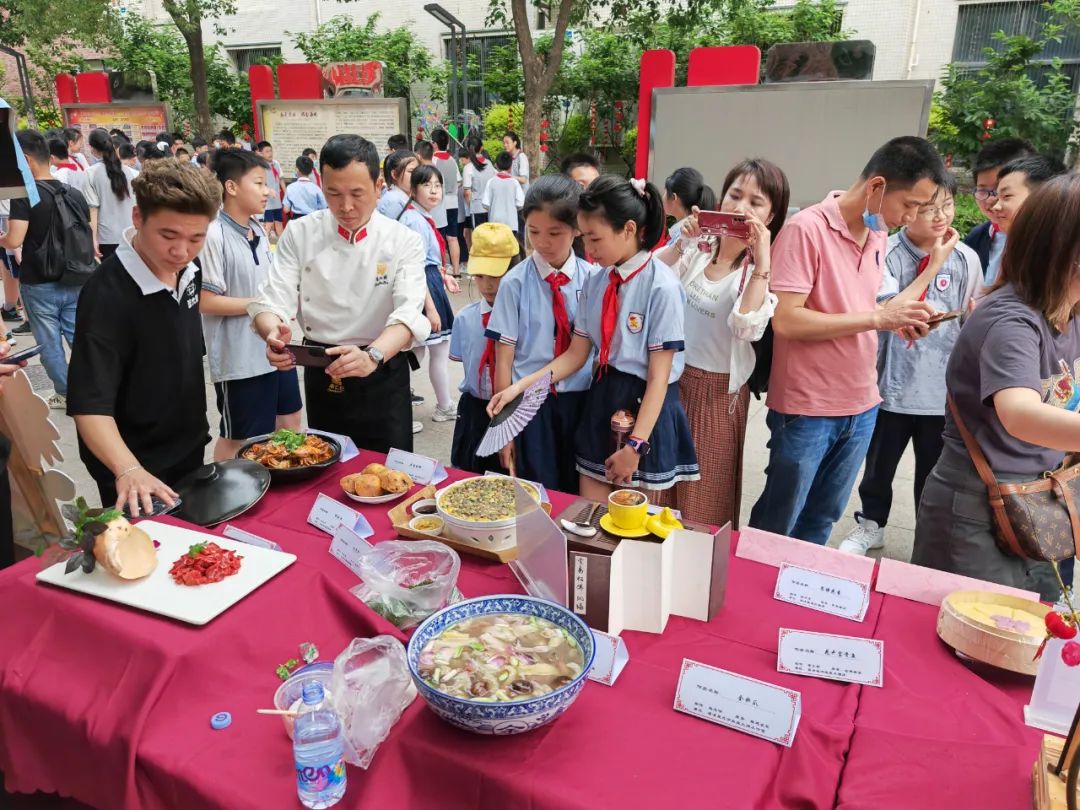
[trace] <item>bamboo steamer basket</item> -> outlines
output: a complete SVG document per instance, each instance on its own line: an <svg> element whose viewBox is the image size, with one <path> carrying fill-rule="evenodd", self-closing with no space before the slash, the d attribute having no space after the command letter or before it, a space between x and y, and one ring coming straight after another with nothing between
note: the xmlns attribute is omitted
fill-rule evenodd
<svg viewBox="0 0 1080 810"><path fill-rule="evenodd" d="M1051 610L1049 606L1005 594L979 591L957 591L950 594L942 601L937 622L937 633L942 640L958 652L972 659L1020 674L1035 675L1039 664L1035 656L1045 636L1044 616ZM977 611L980 615L971 617L964 609Z"/></svg>

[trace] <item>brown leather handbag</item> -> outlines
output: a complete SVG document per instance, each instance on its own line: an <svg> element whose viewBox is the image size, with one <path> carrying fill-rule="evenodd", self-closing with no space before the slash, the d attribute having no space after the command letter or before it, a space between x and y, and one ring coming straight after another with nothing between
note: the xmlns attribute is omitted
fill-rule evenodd
<svg viewBox="0 0 1080 810"><path fill-rule="evenodd" d="M947 399L949 409L980 478L986 486L995 526L994 538L1002 552L1024 558L1057 562L1072 556L1080 549L1080 513L1077 509L1077 501L1080 497L1080 463L1062 466L1032 481L998 482L977 442L963 421L951 395Z"/></svg>

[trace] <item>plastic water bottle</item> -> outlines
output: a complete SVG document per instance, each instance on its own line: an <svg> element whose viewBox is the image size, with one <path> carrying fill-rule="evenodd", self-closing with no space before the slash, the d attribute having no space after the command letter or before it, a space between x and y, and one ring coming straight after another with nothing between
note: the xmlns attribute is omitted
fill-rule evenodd
<svg viewBox="0 0 1080 810"><path fill-rule="evenodd" d="M299 799L305 807L318 809L331 807L339 802L346 790L346 776L340 720L332 706L325 701L323 687L318 681L310 680L303 684L303 700L295 720L294 735L294 755Z"/></svg>

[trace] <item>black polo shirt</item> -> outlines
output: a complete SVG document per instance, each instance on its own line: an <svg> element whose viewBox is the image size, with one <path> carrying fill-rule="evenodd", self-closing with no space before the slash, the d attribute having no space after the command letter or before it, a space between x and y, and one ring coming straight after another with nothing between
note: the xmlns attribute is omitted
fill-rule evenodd
<svg viewBox="0 0 1080 810"><path fill-rule="evenodd" d="M198 306L202 274L192 265L182 276L175 295L158 281L125 240L114 255L103 262L82 288L76 316L77 325L68 373L68 415L106 415L114 418L124 441L144 468L159 477L209 441L204 379L202 323ZM80 455L95 480L112 481L113 475L89 450L79 436Z"/></svg>

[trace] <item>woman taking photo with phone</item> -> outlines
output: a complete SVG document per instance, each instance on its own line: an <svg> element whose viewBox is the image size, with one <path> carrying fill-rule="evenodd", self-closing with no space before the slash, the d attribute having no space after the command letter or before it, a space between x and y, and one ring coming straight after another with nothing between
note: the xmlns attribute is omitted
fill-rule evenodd
<svg viewBox="0 0 1080 810"><path fill-rule="evenodd" d="M664 503L681 510L688 519L720 525L730 521L737 528L741 498L742 460L749 401L748 382L756 362L752 343L763 336L778 300L769 290L770 246L785 221L789 197L788 179L776 165L761 159L748 159L730 169L721 191L720 212L744 216L748 231L746 238L703 236L697 206L684 221L681 237L657 253L657 258L673 267L686 290L686 367L680 382L681 399L688 418L701 469L701 480L680 482L663 494Z"/></svg>
<svg viewBox="0 0 1080 810"><path fill-rule="evenodd" d="M1061 591L1051 563L1002 551L987 489L972 458L985 457L989 475L998 482L1042 482L1044 474L1059 467L1080 445L1080 328L1077 317L1080 292L1080 175L1070 174L1054 178L1030 195L1012 226L994 291L981 300L962 328L949 362L946 377L950 406L946 414L943 452L924 486L917 517L912 563L1038 592L1044 600L1056 601ZM1075 543L1071 530L1056 538L1039 522L1037 539ZM1013 520L1014 535L1023 535L1024 526ZM1060 498L1053 498L1052 508L1062 508ZM962 426L970 434L966 443Z"/></svg>

